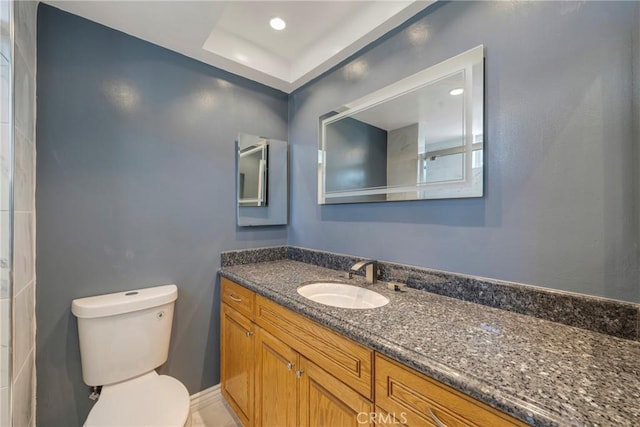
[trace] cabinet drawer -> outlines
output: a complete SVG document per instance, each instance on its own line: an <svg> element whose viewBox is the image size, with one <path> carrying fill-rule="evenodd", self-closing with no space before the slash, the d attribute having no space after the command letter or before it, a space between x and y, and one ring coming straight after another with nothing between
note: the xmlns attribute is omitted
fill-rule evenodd
<svg viewBox="0 0 640 427"><path fill-rule="evenodd" d="M460 426L525 426L526 424L516 419L426 376L376 353L375 362L375 383L376 403L380 408L401 418L406 426L423 426L428 425L453 427Z"/></svg>
<svg viewBox="0 0 640 427"><path fill-rule="evenodd" d="M225 278L221 278L221 301L234 309L249 319L254 319L254 313L255 293Z"/></svg>
<svg viewBox="0 0 640 427"><path fill-rule="evenodd" d="M256 298L256 323L273 335L288 345L361 394L369 400L373 399L372 381L373 351L342 336L326 328L259 295Z"/></svg>

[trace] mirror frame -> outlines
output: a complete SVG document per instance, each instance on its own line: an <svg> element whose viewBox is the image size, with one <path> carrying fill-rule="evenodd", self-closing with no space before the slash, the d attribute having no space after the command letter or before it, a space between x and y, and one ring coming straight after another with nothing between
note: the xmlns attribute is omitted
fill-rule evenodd
<svg viewBox="0 0 640 427"><path fill-rule="evenodd" d="M397 200L377 200L353 201L352 197L422 192L429 188L451 188L458 192L453 195L402 199L405 200L423 200L453 198L483 197L484 191L484 46L480 45L469 50L421 71L354 101L348 103L336 110L336 115L323 115L320 119L318 163L318 204L363 203L393 201ZM450 76L461 71L465 72L464 93L464 139L463 152L470 154L480 146L483 151L483 171L478 188L473 188L471 161L465 161L465 180L450 183L420 184L404 186L365 188L327 193L325 189L326 167L326 140L327 126L342 119L424 87L434 82ZM481 142L474 142L473 127L478 120L483 136ZM474 82L482 82L482 90L473 90ZM475 115L481 117L474 117L474 104L476 104ZM479 69L472 69L480 63ZM333 199L329 203L326 199Z"/></svg>

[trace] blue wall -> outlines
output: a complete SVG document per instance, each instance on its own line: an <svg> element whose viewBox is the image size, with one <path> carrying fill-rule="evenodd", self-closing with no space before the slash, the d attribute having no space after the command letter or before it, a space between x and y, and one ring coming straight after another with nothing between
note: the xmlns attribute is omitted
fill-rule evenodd
<svg viewBox="0 0 640 427"><path fill-rule="evenodd" d="M636 2L453 2L434 5L411 22L290 96L289 103L289 135L292 146L292 219L289 231L289 244L459 272L632 301L640 301L636 222L638 174L634 168L634 146L638 140L633 97L632 61L637 66L638 41L631 38L639 26ZM344 104L480 44L486 46L485 85L486 198L408 202L330 206L316 205L317 118Z"/></svg>
<svg viewBox="0 0 640 427"><path fill-rule="evenodd" d="M194 393L219 382L219 311L217 273L221 250L284 244L287 240L286 226L242 229L235 227L234 142L239 131L287 140L287 95L42 4L39 10L38 42L37 181L37 362L38 376L37 417L39 426L81 426L91 405L81 377L76 321L69 311L72 298L176 282L179 292L169 363L161 371L177 377Z"/></svg>

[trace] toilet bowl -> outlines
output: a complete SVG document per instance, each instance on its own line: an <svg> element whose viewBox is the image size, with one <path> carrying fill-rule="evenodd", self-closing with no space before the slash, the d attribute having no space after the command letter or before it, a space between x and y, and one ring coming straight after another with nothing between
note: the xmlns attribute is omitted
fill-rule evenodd
<svg viewBox="0 0 640 427"><path fill-rule="evenodd" d="M166 375L160 375L154 370L167 361L175 302L177 298L177 285L164 285L155 287L77 299L72 301L72 313L77 317L83 377L85 383L90 386L102 386L101 394L84 423L84 427L187 427L191 426L190 399L187 389L179 380Z"/></svg>
<svg viewBox="0 0 640 427"><path fill-rule="evenodd" d="M103 387L99 400L92 408L84 425L86 427L131 427L135 426L146 427L191 427L190 400L189 395L184 385L172 377L158 374L153 371L135 379L116 384Z"/></svg>

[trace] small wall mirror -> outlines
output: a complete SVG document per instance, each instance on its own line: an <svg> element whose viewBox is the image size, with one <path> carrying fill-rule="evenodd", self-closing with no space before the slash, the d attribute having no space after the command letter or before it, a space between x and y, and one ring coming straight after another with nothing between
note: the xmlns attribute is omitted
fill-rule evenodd
<svg viewBox="0 0 640 427"><path fill-rule="evenodd" d="M323 204L475 197L483 197L483 115L484 47L478 46L331 112L320 118L318 202Z"/></svg>
<svg viewBox="0 0 640 427"><path fill-rule="evenodd" d="M237 224L241 226L281 225L287 224L288 218L288 143L284 141L242 133L240 133L236 142L236 158Z"/></svg>

